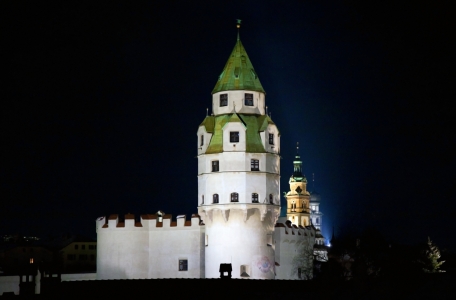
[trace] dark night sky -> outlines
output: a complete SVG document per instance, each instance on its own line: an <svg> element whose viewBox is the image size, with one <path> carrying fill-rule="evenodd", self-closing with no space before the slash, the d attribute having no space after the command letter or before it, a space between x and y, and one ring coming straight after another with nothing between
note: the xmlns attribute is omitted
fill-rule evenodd
<svg viewBox="0 0 456 300"><path fill-rule="evenodd" d="M90 4L1 3L1 69L6 77L1 82L0 234L19 232L41 236L71 232L95 236L95 217L115 213L155 213L159 208L174 215L196 213L197 189L196 131L211 104L211 92L235 43L236 36L235 19L242 19L241 38L266 92L266 102L281 133L281 191L287 191L296 141L300 143L305 173L309 180L315 172L315 188L322 196L321 208L324 213L324 234L329 237L333 225L337 234L357 234L366 228L375 227L392 241L410 243L425 241L428 235L440 246L456 247L453 230L455 182L455 109L451 104L455 99L454 47L455 25L452 9L442 4L406 4L381 2L376 5L353 1L331 1L321 4L298 1L218 2L214 4L200 4L196 1L154 1L148 4L93 0Z"/></svg>

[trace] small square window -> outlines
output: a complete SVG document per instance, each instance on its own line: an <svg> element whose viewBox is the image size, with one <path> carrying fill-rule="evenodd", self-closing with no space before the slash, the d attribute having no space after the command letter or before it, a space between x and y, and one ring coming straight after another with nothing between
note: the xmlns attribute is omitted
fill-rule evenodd
<svg viewBox="0 0 456 300"><path fill-rule="evenodd" d="M231 193L231 202L239 202L239 198L238 193Z"/></svg>
<svg viewBox="0 0 456 300"><path fill-rule="evenodd" d="M228 94L220 94L220 107L227 106L228 104Z"/></svg>
<svg viewBox="0 0 456 300"><path fill-rule="evenodd" d="M259 160L255 159L251 159L251 171L259 171Z"/></svg>
<svg viewBox="0 0 456 300"><path fill-rule="evenodd" d="M256 203L260 202L258 200L259 198L257 193L252 193L252 203Z"/></svg>
<svg viewBox="0 0 456 300"><path fill-rule="evenodd" d="M269 143L270 145L274 145L274 134L269 134Z"/></svg>
<svg viewBox="0 0 456 300"><path fill-rule="evenodd" d="M183 260L179 260L179 271L188 271L188 260L186 259L181 259Z"/></svg>
<svg viewBox="0 0 456 300"><path fill-rule="evenodd" d="M213 161L212 162L212 172L218 172L219 170L219 161L217 160Z"/></svg>
<svg viewBox="0 0 456 300"><path fill-rule="evenodd" d="M231 143L235 143L239 142L239 132L237 131L235 132L230 132L230 141Z"/></svg>
<svg viewBox="0 0 456 300"><path fill-rule="evenodd" d="M79 249L79 245L77 244L75 244L74 247L75 250L78 250Z"/></svg>
<svg viewBox="0 0 456 300"><path fill-rule="evenodd" d="M246 93L245 96L245 106L251 106L255 105L253 103L253 94L249 93Z"/></svg>
<svg viewBox="0 0 456 300"><path fill-rule="evenodd" d="M85 245L81 245L81 249L84 250L85 250Z"/></svg>

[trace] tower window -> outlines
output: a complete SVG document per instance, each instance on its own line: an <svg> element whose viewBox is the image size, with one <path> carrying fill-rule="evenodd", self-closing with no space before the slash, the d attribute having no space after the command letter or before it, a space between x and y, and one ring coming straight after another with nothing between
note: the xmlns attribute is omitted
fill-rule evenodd
<svg viewBox="0 0 456 300"><path fill-rule="evenodd" d="M219 195L217 194L213 194L213 203L219 203Z"/></svg>
<svg viewBox="0 0 456 300"><path fill-rule="evenodd" d="M259 198L257 193L252 193L252 203L258 203L259 202L258 199Z"/></svg>
<svg viewBox="0 0 456 300"><path fill-rule="evenodd" d="M180 259L179 262L179 271L188 271L188 260L186 259Z"/></svg>
<svg viewBox="0 0 456 300"><path fill-rule="evenodd" d="M239 202L239 198L238 193L231 193L231 202Z"/></svg>
<svg viewBox="0 0 456 300"><path fill-rule="evenodd" d="M271 204L275 203L273 201L273 195L271 194L269 194L269 200L270 204Z"/></svg>
<svg viewBox="0 0 456 300"><path fill-rule="evenodd" d="M259 160L255 159L251 159L251 171L259 171Z"/></svg>
<svg viewBox="0 0 456 300"><path fill-rule="evenodd" d="M270 145L274 145L274 134L271 134L270 132L269 137L269 143Z"/></svg>
<svg viewBox="0 0 456 300"><path fill-rule="evenodd" d="M230 141L231 143L235 143L239 142L239 132L237 131L235 132L230 132Z"/></svg>
<svg viewBox="0 0 456 300"><path fill-rule="evenodd" d="M227 106L228 104L228 94L220 94L220 107Z"/></svg>
<svg viewBox="0 0 456 300"><path fill-rule="evenodd" d="M212 172L218 172L219 170L219 161L217 160L213 161L212 162Z"/></svg>
<svg viewBox="0 0 456 300"><path fill-rule="evenodd" d="M245 93L245 106L253 106L253 94L249 93Z"/></svg>
<svg viewBox="0 0 456 300"><path fill-rule="evenodd" d="M319 222L319 218L317 216L315 224L316 223L318 226Z"/></svg>
<svg viewBox="0 0 456 300"><path fill-rule="evenodd" d="M200 146L203 146L204 144L204 135L201 135L200 140Z"/></svg>
<svg viewBox="0 0 456 300"><path fill-rule="evenodd" d="M202 204L204 204L204 195L202 195Z"/></svg>

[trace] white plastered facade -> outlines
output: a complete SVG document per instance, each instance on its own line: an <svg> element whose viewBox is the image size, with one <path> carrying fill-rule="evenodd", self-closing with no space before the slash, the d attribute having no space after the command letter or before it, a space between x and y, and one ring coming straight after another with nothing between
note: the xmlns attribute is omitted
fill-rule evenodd
<svg viewBox="0 0 456 300"><path fill-rule="evenodd" d="M280 135L278 128L266 114L265 94L262 92L242 89L215 92L212 97L212 117L228 115L233 117L221 127L221 144L217 151L209 150L215 135L214 128L207 128L205 124L200 125L197 131L198 179L197 215L193 215L190 222L178 217L173 223L169 215L144 215L136 222L130 214L123 223L115 214L107 220L102 217L97 220L98 249L97 254L97 279L181 278L216 278L220 276L219 269L220 263L232 263L232 278L253 279L300 279L293 271L293 259L297 256L298 247L306 243L312 248L315 235L312 228L285 228L289 223L276 224L280 213ZM243 116L258 121L254 148L249 144L247 123L242 120ZM178 269L181 260L187 261L187 268L184 272ZM239 141L231 141L231 132L239 133ZM252 94L253 102L246 104L246 94ZM226 95L227 103L221 103L221 94ZM252 168L253 160L258 161L258 168ZM214 160L218 162L216 171L212 168Z"/></svg>

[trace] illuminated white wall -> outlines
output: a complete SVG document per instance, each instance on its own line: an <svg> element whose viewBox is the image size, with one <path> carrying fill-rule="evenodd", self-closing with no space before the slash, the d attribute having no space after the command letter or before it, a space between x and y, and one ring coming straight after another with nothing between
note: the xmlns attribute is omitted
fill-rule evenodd
<svg viewBox="0 0 456 300"><path fill-rule="evenodd" d="M204 217L204 221L206 225L207 245L205 249L206 278L219 278L219 265L222 263L231 263L233 269L232 274L233 278L241 278L241 266L246 266L250 273L248 274L250 279L275 279L274 270L275 266L274 255L274 251L272 247L272 239L274 232L274 225L280 210L277 205L252 204L242 204L227 204L204 206L199 207L199 211Z"/></svg>
<svg viewBox="0 0 456 300"><path fill-rule="evenodd" d="M293 271L293 260L295 256L300 254L302 247L307 248L309 252L308 255L313 255L315 240L315 229L312 227L294 226L289 223L282 223L279 221L275 227L274 236L275 260L279 266L276 266L276 279L283 279L296 280L300 279L297 273ZM310 264L309 267L313 267Z"/></svg>
<svg viewBox="0 0 456 300"><path fill-rule="evenodd" d="M242 90L232 90L230 91L224 91L216 93L212 95L212 107L214 115L217 115L233 113L234 109L235 109L237 113L250 114L265 115L265 97L264 93L254 91ZM253 94L253 106L245 106L245 93ZM227 106L220 106L220 94L228 94L228 101Z"/></svg>
<svg viewBox="0 0 456 300"><path fill-rule="evenodd" d="M119 220L115 217L110 218L106 227L104 219L97 221L97 279L129 279L152 278L204 278L204 242L204 226L199 225L200 218L192 217L191 221L186 224L184 218L177 219L175 226L171 226L171 219L164 218L162 222L157 222L156 215L148 217L141 217L141 228L134 224L134 219L125 220L124 227L119 227ZM186 259L188 263L188 271L182 271L178 270L179 259Z"/></svg>

